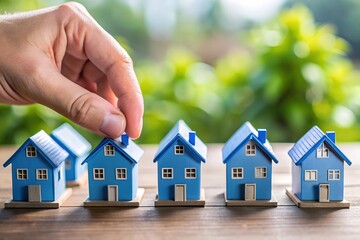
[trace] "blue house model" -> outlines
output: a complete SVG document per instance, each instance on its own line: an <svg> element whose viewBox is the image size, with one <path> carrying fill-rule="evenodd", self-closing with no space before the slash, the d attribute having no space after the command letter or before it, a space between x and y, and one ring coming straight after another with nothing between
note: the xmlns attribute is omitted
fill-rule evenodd
<svg viewBox="0 0 360 240"><path fill-rule="evenodd" d="M244 200L248 201L257 200L270 200L272 197L272 162L278 163L278 161L267 138L267 133L266 129L259 129L257 132L250 122L245 122L225 144L222 150L223 163L226 164L226 200Z"/></svg>
<svg viewBox="0 0 360 240"><path fill-rule="evenodd" d="M48 134L43 131L40 131L28 139L3 165L5 167L12 164L13 201L36 202L52 202L58 199L63 193L65 189L65 160L68 156L68 153L57 144Z"/></svg>
<svg viewBox="0 0 360 240"><path fill-rule="evenodd" d="M100 143L81 164L87 163L88 167L89 201L130 201L137 196L138 184L138 163L143 154L143 150L138 146L124 133L120 138L116 139L104 138Z"/></svg>
<svg viewBox="0 0 360 240"><path fill-rule="evenodd" d="M292 160L292 192L302 201L307 201L309 200L323 202L338 201L342 201L344 196L344 162L351 166L350 160L338 149L335 143L335 132L328 132L325 134L316 126L314 126L292 147L288 153Z"/></svg>
<svg viewBox="0 0 360 240"><path fill-rule="evenodd" d="M88 155L90 150L91 150L91 146L89 142L83 137L69 124L66 123L55 129L51 134L51 137L64 149L69 153L68 157L65 161L65 174L67 182L74 182L78 181L81 176L83 175L86 170L86 165L80 165Z"/></svg>
<svg viewBox="0 0 360 240"><path fill-rule="evenodd" d="M153 161L157 163L158 171L158 200L167 200L180 201L199 200L201 193L201 162L206 162L207 147L185 123L184 121L180 120L162 140Z"/></svg>

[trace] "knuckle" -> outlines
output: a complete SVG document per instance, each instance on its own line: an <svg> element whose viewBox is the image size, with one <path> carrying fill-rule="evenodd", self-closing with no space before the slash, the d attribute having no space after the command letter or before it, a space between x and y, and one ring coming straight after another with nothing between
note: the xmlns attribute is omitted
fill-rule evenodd
<svg viewBox="0 0 360 240"><path fill-rule="evenodd" d="M81 125L87 125L87 120L90 116L90 112L92 112L92 110L96 105L96 100L94 96L90 93L85 93L79 97L74 101L70 107L70 118L75 122Z"/></svg>
<svg viewBox="0 0 360 240"><path fill-rule="evenodd" d="M87 12L86 8L80 3L76 2L68 2L61 4L58 8L59 12L65 16L78 16L82 13Z"/></svg>

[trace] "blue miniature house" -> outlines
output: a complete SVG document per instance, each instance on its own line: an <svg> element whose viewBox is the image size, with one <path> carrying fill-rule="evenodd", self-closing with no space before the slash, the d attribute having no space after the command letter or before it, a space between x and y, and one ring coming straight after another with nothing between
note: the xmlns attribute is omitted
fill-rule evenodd
<svg viewBox="0 0 360 240"><path fill-rule="evenodd" d="M278 161L267 138L267 133L266 129L259 129L257 132L250 122L247 122L240 127L226 143L223 148L222 153L223 163L226 164L226 200L245 200L249 201L254 200L270 200L272 197L272 162L278 163Z"/></svg>
<svg viewBox="0 0 360 240"><path fill-rule="evenodd" d="M31 137L5 162L3 166L6 167L10 164L12 164L13 201L42 202L52 202L59 198L63 193L65 189L65 160L68 156L68 153L57 144L48 134L43 131L41 131Z"/></svg>
<svg viewBox="0 0 360 240"><path fill-rule="evenodd" d="M143 150L138 146L124 133L120 138L116 139L104 138L100 143L83 162L82 164L88 163L89 201L130 201L136 197L138 188L138 163L143 154Z"/></svg>
<svg viewBox="0 0 360 240"><path fill-rule="evenodd" d="M322 202L339 201L343 201L344 191L344 162L351 166L350 161L339 149L336 145L336 137L334 132L323 133L317 126L314 126L292 147L288 153L292 161L292 191L300 200L305 201L309 200Z"/></svg>
<svg viewBox="0 0 360 240"><path fill-rule="evenodd" d="M184 121L180 120L162 140L153 161L157 163L158 179L158 200L171 200L178 201L199 200L201 193L201 162L206 162L207 147L185 123Z"/></svg>
<svg viewBox="0 0 360 240"><path fill-rule="evenodd" d="M80 165L88 155L90 150L91 150L91 146L89 142L84 138L69 124L66 123L55 129L51 134L51 137L64 149L69 153L69 157L65 161L65 174L67 182L73 182L78 180L86 170L86 165Z"/></svg>

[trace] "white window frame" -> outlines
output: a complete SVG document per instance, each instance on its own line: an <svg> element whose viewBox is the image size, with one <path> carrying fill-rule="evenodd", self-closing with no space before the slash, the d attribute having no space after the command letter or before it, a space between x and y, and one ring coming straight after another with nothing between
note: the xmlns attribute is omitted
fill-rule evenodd
<svg viewBox="0 0 360 240"><path fill-rule="evenodd" d="M245 150L245 155L248 156L256 156L256 144L254 142L250 141L247 145L246 143Z"/></svg>
<svg viewBox="0 0 360 240"><path fill-rule="evenodd" d="M36 150L35 146L30 145L26 147L26 157L37 157L37 148Z"/></svg>
<svg viewBox="0 0 360 240"><path fill-rule="evenodd" d="M174 172L173 168L162 168L162 179L173 179L174 177ZM171 175L170 177L168 176L170 173ZM164 172L167 171L166 173ZM164 175L166 174L167 176Z"/></svg>
<svg viewBox="0 0 360 240"><path fill-rule="evenodd" d="M267 178L267 168L265 167L255 167L255 178Z"/></svg>
<svg viewBox="0 0 360 240"><path fill-rule="evenodd" d="M68 159L66 159L65 162L65 169L71 169L71 161Z"/></svg>
<svg viewBox="0 0 360 240"><path fill-rule="evenodd" d="M325 146L324 141L318 149L317 147L317 158L329 158L329 149Z"/></svg>
<svg viewBox="0 0 360 240"><path fill-rule="evenodd" d="M234 179L243 179L244 177L244 168L242 167L235 167L231 168L231 178ZM237 176L234 176L235 175Z"/></svg>
<svg viewBox="0 0 360 240"><path fill-rule="evenodd" d="M103 168L93 168L93 179L96 180L104 180L105 178L105 169ZM98 175L98 177L95 176ZM103 175L102 176L102 177L99 176ZM103 172L100 172L101 171Z"/></svg>
<svg viewBox="0 0 360 240"><path fill-rule="evenodd" d="M184 155L185 153L185 149L184 145L174 145L174 154L177 155Z"/></svg>
<svg viewBox="0 0 360 240"><path fill-rule="evenodd" d="M304 180L307 181L317 181L318 179L318 171L316 170L305 170L304 173ZM315 175L315 179L312 179L312 173L316 174ZM310 179L307 174L307 173L310 173Z"/></svg>
<svg viewBox="0 0 360 240"><path fill-rule="evenodd" d="M331 181L339 181L341 178L341 173L340 169L329 169L328 172L328 180ZM333 177L330 177L331 176ZM337 176L339 177L336 177Z"/></svg>
<svg viewBox="0 0 360 240"><path fill-rule="evenodd" d="M27 180L28 178L28 169L17 169L17 180ZM24 177L25 175L26 177L26 178Z"/></svg>
<svg viewBox="0 0 360 240"><path fill-rule="evenodd" d="M127 178L127 169L125 168L116 168L115 171L116 176L116 180L126 180Z"/></svg>
<svg viewBox="0 0 360 240"><path fill-rule="evenodd" d="M197 175L197 173L196 168L185 168L185 179L196 179Z"/></svg>
<svg viewBox="0 0 360 240"><path fill-rule="evenodd" d="M110 144L109 144L105 146L104 147L104 156L115 156L115 147Z"/></svg>
<svg viewBox="0 0 360 240"><path fill-rule="evenodd" d="M36 169L36 180L48 180L48 170L46 169Z"/></svg>

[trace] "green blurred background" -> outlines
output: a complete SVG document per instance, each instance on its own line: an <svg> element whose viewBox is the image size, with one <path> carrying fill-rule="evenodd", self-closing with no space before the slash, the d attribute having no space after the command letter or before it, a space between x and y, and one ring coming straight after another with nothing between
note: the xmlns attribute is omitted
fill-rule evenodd
<svg viewBox="0 0 360 240"><path fill-rule="evenodd" d="M180 1L142 0L97 0L93 1L81 1L96 20L122 44L132 56L145 101L144 128L139 143L158 143L178 119L184 119L205 142L225 142L241 124L249 120L255 127L268 129L269 139L274 142L295 141L315 124L324 130L335 130L339 141L360 141L360 86L359 82L360 34L360 1L352 0L333 1L321 0L314 1L278 0L241 1L235 0L184 0ZM12 106L0 105L0 144L18 144L42 128L49 132L66 120L51 110L39 105L23 106ZM10 12L25 11L62 3L54 0L0 0L0 12ZM85 130L77 127L94 145L101 139Z"/></svg>

